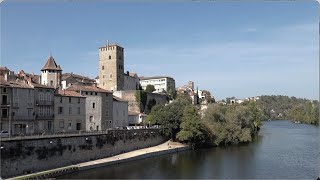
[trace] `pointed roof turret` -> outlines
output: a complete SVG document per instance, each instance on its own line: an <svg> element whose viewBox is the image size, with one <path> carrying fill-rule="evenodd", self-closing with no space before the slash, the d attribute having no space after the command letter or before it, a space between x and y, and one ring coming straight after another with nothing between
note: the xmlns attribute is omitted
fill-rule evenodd
<svg viewBox="0 0 320 180"><path fill-rule="evenodd" d="M53 70L62 71L61 67L59 66L61 65L57 65L54 59L50 53L50 56L47 61L43 68L42 67L41 71L48 70Z"/></svg>

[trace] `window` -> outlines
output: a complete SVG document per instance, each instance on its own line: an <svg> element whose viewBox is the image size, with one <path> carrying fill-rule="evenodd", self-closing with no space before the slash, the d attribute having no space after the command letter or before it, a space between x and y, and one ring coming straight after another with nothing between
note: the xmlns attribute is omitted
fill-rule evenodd
<svg viewBox="0 0 320 180"><path fill-rule="evenodd" d="M59 123L59 127L62 128L64 128L64 121L62 119Z"/></svg>
<svg viewBox="0 0 320 180"><path fill-rule="evenodd" d="M78 114L80 114L80 107L78 107L77 110Z"/></svg>
<svg viewBox="0 0 320 180"><path fill-rule="evenodd" d="M93 95L92 91L90 94L91 95Z"/></svg>
<svg viewBox="0 0 320 180"><path fill-rule="evenodd" d="M80 103L80 98L78 98L78 103Z"/></svg>
<svg viewBox="0 0 320 180"><path fill-rule="evenodd" d="M96 130L98 131L99 130L99 126L96 126Z"/></svg>
<svg viewBox="0 0 320 180"><path fill-rule="evenodd" d="M97 91L96 93L95 91L95 95L98 95Z"/></svg>
<svg viewBox="0 0 320 180"><path fill-rule="evenodd" d="M111 59L111 55L109 55L109 59Z"/></svg>
<svg viewBox="0 0 320 180"><path fill-rule="evenodd" d="M93 116L89 116L89 122L91 122L95 119L94 118Z"/></svg>
<svg viewBox="0 0 320 180"><path fill-rule="evenodd" d="M86 93L87 96L88 94L88 92L84 92Z"/></svg>
<svg viewBox="0 0 320 180"><path fill-rule="evenodd" d="M8 104L7 95L2 95L2 103L3 105L7 105Z"/></svg>
<svg viewBox="0 0 320 180"><path fill-rule="evenodd" d="M112 122L113 121L109 121L110 125Z"/></svg>
<svg viewBox="0 0 320 180"><path fill-rule="evenodd" d="M76 126L76 130L81 130L81 123L77 123Z"/></svg>
<svg viewBox="0 0 320 180"><path fill-rule="evenodd" d="M53 86L53 81L50 81L50 85Z"/></svg>
<svg viewBox="0 0 320 180"><path fill-rule="evenodd" d="M71 103L71 97L69 97L69 103Z"/></svg>
<svg viewBox="0 0 320 180"><path fill-rule="evenodd" d="M72 129L72 123L70 121L68 124L68 129Z"/></svg>
<svg viewBox="0 0 320 180"><path fill-rule="evenodd" d="M102 70L104 70L104 66L102 66Z"/></svg>
<svg viewBox="0 0 320 180"><path fill-rule="evenodd" d="M112 74L110 74L109 76L110 80L112 78Z"/></svg>
<svg viewBox="0 0 320 180"><path fill-rule="evenodd" d="M3 91L4 94L5 92L6 94L7 90L4 86Z"/></svg>
<svg viewBox="0 0 320 180"><path fill-rule="evenodd" d="M63 107L58 107L58 114L63 114Z"/></svg>
<svg viewBox="0 0 320 180"><path fill-rule="evenodd" d="M60 103L62 103L62 97L60 97Z"/></svg>
<svg viewBox="0 0 320 180"><path fill-rule="evenodd" d="M2 117L4 118L8 118L8 109L2 109Z"/></svg>
<svg viewBox="0 0 320 180"><path fill-rule="evenodd" d="M104 80L105 76L103 73L103 78Z"/></svg>
<svg viewBox="0 0 320 180"><path fill-rule="evenodd" d="M69 107L69 115L73 114L72 113L72 107Z"/></svg>
<svg viewBox="0 0 320 180"><path fill-rule="evenodd" d="M48 130L52 130L52 121L48 121Z"/></svg>
<svg viewBox="0 0 320 180"><path fill-rule="evenodd" d="M95 108L95 103L93 103L92 106L92 108Z"/></svg>

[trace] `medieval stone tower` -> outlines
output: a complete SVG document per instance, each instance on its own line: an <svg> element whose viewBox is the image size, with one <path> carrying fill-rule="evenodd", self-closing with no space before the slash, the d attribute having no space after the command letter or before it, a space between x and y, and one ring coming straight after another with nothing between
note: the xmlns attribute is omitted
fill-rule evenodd
<svg viewBox="0 0 320 180"><path fill-rule="evenodd" d="M41 70L41 84L56 88L61 88L61 82L62 70L60 66L61 65L57 65L53 57L52 58L51 54L43 68Z"/></svg>
<svg viewBox="0 0 320 180"><path fill-rule="evenodd" d="M118 91L123 89L124 85L124 48L118 45L113 44L109 46L109 44L104 47L100 47L99 50L99 87L107 90L114 91Z"/></svg>

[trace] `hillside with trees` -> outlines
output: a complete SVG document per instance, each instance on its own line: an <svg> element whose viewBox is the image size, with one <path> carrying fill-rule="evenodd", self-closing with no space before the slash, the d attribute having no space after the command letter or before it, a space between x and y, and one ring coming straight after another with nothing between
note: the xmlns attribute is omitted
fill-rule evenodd
<svg viewBox="0 0 320 180"><path fill-rule="evenodd" d="M311 124L319 125L319 101L315 100L312 101L307 99L277 95L276 97L275 95L269 96L263 95L256 101L258 108L262 110L264 118L262 119L266 120L270 119L274 120L281 119L297 121L304 123Z"/></svg>

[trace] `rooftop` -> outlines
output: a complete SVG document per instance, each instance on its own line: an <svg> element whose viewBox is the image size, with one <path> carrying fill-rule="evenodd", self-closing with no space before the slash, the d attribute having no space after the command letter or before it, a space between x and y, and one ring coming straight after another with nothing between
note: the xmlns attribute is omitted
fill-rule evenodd
<svg viewBox="0 0 320 180"><path fill-rule="evenodd" d="M79 93L74 91L68 90L58 90L56 93L56 95L62 96L73 97L86 97L84 96L83 96Z"/></svg>
<svg viewBox="0 0 320 180"><path fill-rule="evenodd" d="M67 90L74 91L82 91L97 92L107 93L111 93L113 92L97 87L93 86L77 85L72 85L68 88L67 89Z"/></svg>
<svg viewBox="0 0 320 180"><path fill-rule="evenodd" d="M140 78L140 80L156 79L167 78L169 78L174 79L172 77L168 76L160 76L146 77L142 76L138 78Z"/></svg>
<svg viewBox="0 0 320 180"><path fill-rule="evenodd" d="M46 70L53 70L62 71L61 67L59 66L61 65L57 65L53 57L52 58L51 54L47 61L43 68L42 67L41 71Z"/></svg>
<svg viewBox="0 0 320 180"><path fill-rule="evenodd" d="M128 101L118 97L114 96L113 97L114 102L115 101L124 102L128 102Z"/></svg>

